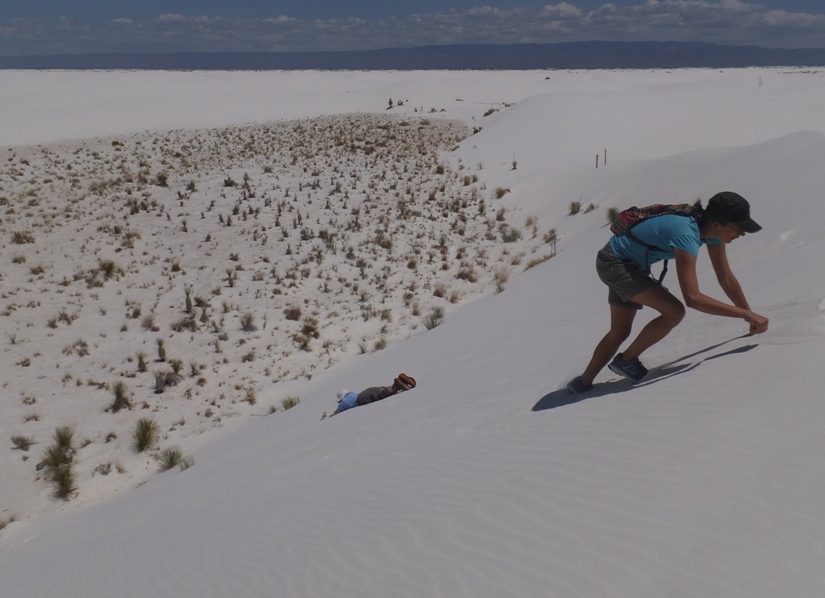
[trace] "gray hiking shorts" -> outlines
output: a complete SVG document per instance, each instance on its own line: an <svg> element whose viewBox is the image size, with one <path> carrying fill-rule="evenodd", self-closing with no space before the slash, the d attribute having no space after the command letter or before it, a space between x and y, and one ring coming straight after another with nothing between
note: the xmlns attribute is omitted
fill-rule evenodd
<svg viewBox="0 0 825 598"><path fill-rule="evenodd" d="M608 244L597 253L596 267L599 278L609 287L608 298L608 304L640 310L643 306L630 300L656 283L639 265L632 261L625 261L616 256Z"/></svg>

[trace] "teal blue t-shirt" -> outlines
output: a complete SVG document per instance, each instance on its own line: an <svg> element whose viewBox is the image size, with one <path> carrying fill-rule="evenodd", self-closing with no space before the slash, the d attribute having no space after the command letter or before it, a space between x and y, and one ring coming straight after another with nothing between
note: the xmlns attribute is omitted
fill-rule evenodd
<svg viewBox="0 0 825 598"><path fill-rule="evenodd" d="M611 249L621 260L632 260L644 268L661 260L675 259L674 248L678 248L696 257L702 244L717 245L722 242L718 239L701 239L697 221L692 217L670 214L649 218L632 228L633 234L641 240L662 250L649 250L626 235L615 235L609 242Z"/></svg>

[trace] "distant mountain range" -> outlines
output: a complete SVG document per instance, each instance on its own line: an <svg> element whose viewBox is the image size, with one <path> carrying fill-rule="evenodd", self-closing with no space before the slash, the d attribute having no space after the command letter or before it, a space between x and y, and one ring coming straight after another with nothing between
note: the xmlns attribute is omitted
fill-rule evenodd
<svg viewBox="0 0 825 598"><path fill-rule="evenodd" d="M323 52L156 53L76 54L40 56L0 57L0 69L128 69L151 70L458 70L597 69L622 69L706 67L710 68L764 66L825 66L825 49L778 49L753 46L732 46L698 43L668 42L574 42L570 43L497 45L487 44L430 46L363 51Z"/></svg>

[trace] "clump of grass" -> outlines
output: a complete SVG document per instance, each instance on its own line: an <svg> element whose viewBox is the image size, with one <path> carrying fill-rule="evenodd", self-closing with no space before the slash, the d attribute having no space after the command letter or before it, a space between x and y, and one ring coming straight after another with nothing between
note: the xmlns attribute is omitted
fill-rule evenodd
<svg viewBox="0 0 825 598"><path fill-rule="evenodd" d="M44 457L40 464L41 467L45 467L49 471L53 471L65 466L69 466L73 458L73 452L54 444L47 447Z"/></svg>
<svg viewBox="0 0 825 598"><path fill-rule="evenodd" d="M456 275L456 278L470 282L475 282L478 280L478 276L473 266L472 265L468 266L464 266L459 269Z"/></svg>
<svg viewBox="0 0 825 598"><path fill-rule="evenodd" d="M17 520L17 515L15 514L10 514L10 515L2 519L0 519L0 530L2 530L6 527L11 523Z"/></svg>
<svg viewBox="0 0 825 598"><path fill-rule="evenodd" d="M511 270L508 266L503 266L495 272L494 277L494 281L496 285L496 293L502 292L505 288L506 283L508 282L511 275Z"/></svg>
<svg viewBox="0 0 825 598"><path fill-rule="evenodd" d="M46 478L53 483L55 496L64 500L68 500L76 495L78 489L74 472L71 467L75 452L72 445L73 441L74 428L69 425L56 428L54 435L55 443L46 448L43 459L36 469L46 468Z"/></svg>
<svg viewBox="0 0 825 598"><path fill-rule="evenodd" d="M433 307L430 311L430 313L421 320L427 330L430 330L440 325L443 321L445 314L445 310L441 307Z"/></svg>
<svg viewBox="0 0 825 598"><path fill-rule="evenodd" d="M110 410L113 412L117 412L123 409L131 409L131 402L128 396L128 389L126 385L123 381L116 381L112 388L114 395L114 399L110 406Z"/></svg>
<svg viewBox="0 0 825 598"><path fill-rule="evenodd" d="M157 423L151 418L142 418L137 421L132 431L133 447L136 452L141 453L147 450L156 443L159 437L159 428Z"/></svg>
<svg viewBox="0 0 825 598"><path fill-rule="evenodd" d="M499 228L500 233L502 237L502 241L506 243L513 243L521 239L522 234L520 230L514 227L510 226L505 223L502 223Z"/></svg>
<svg viewBox="0 0 825 598"><path fill-rule="evenodd" d="M73 443L74 427L70 426L61 426L56 428L53 436L57 446L62 449L73 449Z"/></svg>
<svg viewBox="0 0 825 598"><path fill-rule="evenodd" d="M300 320L302 313L301 308L297 306L291 306L284 309L284 314L286 319L296 321Z"/></svg>
<svg viewBox="0 0 825 598"><path fill-rule="evenodd" d="M147 330L155 330L155 314L147 314L142 318L141 323L142 327Z"/></svg>
<svg viewBox="0 0 825 598"><path fill-rule="evenodd" d="M181 448L177 446L171 446L164 449L158 454L158 458L162 471L167 471L177 466L179 466L182 471L191 467L194 463L194 459L190 456L185 456L183 453Z"/></svg>
<svg viewBox="0 0 825 598"><path fill-rule="evenodd" d="M124 271L118 264L112 260L108 260L100 259L99 262L99 269L103 276L107 280L120 276Z"/></svg>
<svg viewBox="0 0 825 598"><path fill-rule="evenodd" d="M30 437L19 435L15 435L11 437L12 444L14 444L15 448L24 451L28 451L31 446L36 443L34 439Z"/></svg>
<svg viewBox="0 0 825 598"><path fill-rule="evenodd" d="M549 230L544 236L544 242L550 245L553 252L555 255L558 238L558 234L555 228Z"/></svg>
<svg viewBox="0 0 825 598"><path fill-rule="evenodd" d="M542 256L529 260L525 267L525 271L530 269L543 263L553 257L553 255L545 255L547 256Z"/></svg>
<svg viewBox="0 0 825 598"><path fill-rule="evenodd" d="M300 398L297 396L289 396L281 400L281 405L284 410L290 409L296 406L300 403Z"/></svg>
<svg viewBox="0 0 825 598"><path fill-rule="evenodd" d="M17 244L29 244L35 242L34 236L31 232L27 231L16 231L12 233L12 243Z"/></svg>
<svg viewBox="0 0 825 598"><path fill-rule="evenodd" d="M77 494L78 489L74 472L71 467L67 465L50 471L49 476L50 480L55 484L55 497L65 500L68 500Z"/></svg>
<svg viewBox="0 0 825 598"><path fill-rule="evenodd" d="M251 332L257 330L257 327L255 323L255 319L253 314L249 312L242 314L241 320L242 330L246 332Z"/></svg>
<svg viewBox="0 0 825 598"><path fill-rule="evenodd" d="M619 213L619 209L615 207L609 207L606 211L606 219L608 224L612 224L617 218Z"/></svg>

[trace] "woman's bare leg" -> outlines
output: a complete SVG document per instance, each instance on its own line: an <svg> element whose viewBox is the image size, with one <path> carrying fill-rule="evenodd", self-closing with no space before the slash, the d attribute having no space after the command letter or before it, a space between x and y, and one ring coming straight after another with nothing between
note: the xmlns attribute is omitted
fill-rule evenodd
<svg viewBox="0 0 825 598"><path fill-rule="evenodd" d="M582 382L587 385L592 384L595 377L613 358L621 345L630 335L637 310L631 307L624 307L610 304L610 330L598 344L587 367L581 376Z"/></svg>
<svg viewBox="0 0 825 598"><path fill-rule="evenodd" d="M685 307L678 299L663 287L659 285L653 285L638 295L632 298L633 301L656 310L661 314L652 320L641 330L639 334L629 347L622 352L624 358L630 360L638 358L644 351L661 340L674 328L681 322L685 314Z"/></svg>

